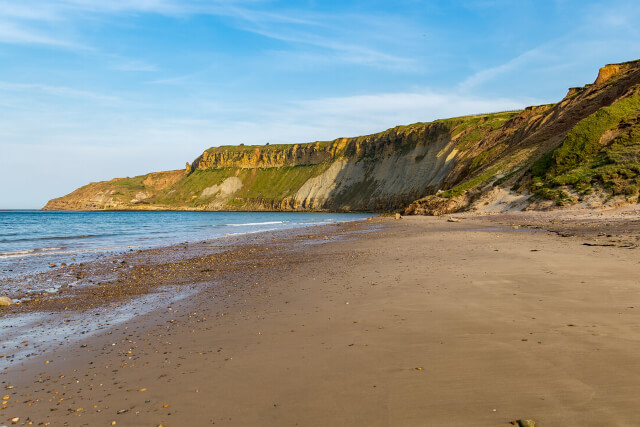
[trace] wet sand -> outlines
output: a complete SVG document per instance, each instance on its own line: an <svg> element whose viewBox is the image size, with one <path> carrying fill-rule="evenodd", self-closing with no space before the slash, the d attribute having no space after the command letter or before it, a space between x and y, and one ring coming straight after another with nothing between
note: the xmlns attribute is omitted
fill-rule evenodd
<svg viewBox="0 0 640 427"><path fill-rule="evenodd" d="M123 426L289 426L500 426L525 417L536 421L536 426L569 426L636 425L640 415L636 400L640 393L640 259L638 214L630 213L619 222L590 217L591 225L574 215L526 214L488 217L456 216L462 222L448 222L446 218L406 217L399 221L388 218L303 231L293 236L273 236L268 240L202 254L195 248L191 258L148 255L144 272L130 267L104 285L115 293L70 292L66 303L46 302L11 309L54 314L50 317L60 322L89 310L104 310L102 303L117 305L136 303L138 281L146 296L169 285L169 293L196 286L195 292L108 328L69 340L10 363L0 376L3 397L0 422L19 416L18 425ZM9 356L16 348L4 348Z"/></svg>

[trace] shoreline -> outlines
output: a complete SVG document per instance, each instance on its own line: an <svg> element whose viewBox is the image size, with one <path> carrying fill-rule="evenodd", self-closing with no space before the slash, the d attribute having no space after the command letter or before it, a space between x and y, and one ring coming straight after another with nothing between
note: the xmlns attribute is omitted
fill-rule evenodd
<svg viewBox="0 0 640 427"><path fill-rule="evenodd" d="M584 246L593 240L616 240L618 235L597 236L612 226L593 227L567 238L541 228L550 218L518 216L475 218L469 215L454 215L460 224L442 218L406 217L399 221L387 218L327 227L334 229L264 242L262 251L248 244L244 258L229 260L229 268L217 284L163 308L132 318L107 331L35 356L1 374L0 383L10 397L0 413L0 420L15 417L44 425L141 425L470 425L503 425L515 419L532 418L541 425L631 425L639 414L633 398L640 389L632 341L640 340L635 307L640 307L637 249L614 246ZM623 231L625 239L638 239L637 215ZM185 284L198 282L197 276L185 271Z"/></svg>
<svg viewBox="0 0 640 427"><path fill-rule="evenodd" d="M42 273L5 279L3 283L4 287L16 287L27 279L45 283L58 282L54 289L25 293L20 299L22 303L3 308L0 314L0 342L4 349L0 354L0 372L28 358L55 348L49 341L50 329L63 327L54 334L68 343L76 341L92 331L108 330L137 316L157 311L159 307L195 295L207 287L218 286L222 280L236 285L237 266L270 250L280 247L280 257L290 250L281 247L285 245L303 246L312 238L315 244L327 242L318 240L330 233L333 240L348 232L360 220L279 230L263 231L194 242L188 242L115 254ZM5 351L12 345L21 351ZM100 322L94 321L94 316L99 316ZM18 345L28 341L28 346ZM68 338L77 335L75 341ZM127 314L127 309L135 314ZM20 336L18 340L11 337Z"/></svg>
<svg viewBox="0 0 640 427"><path fill-rule="evenodd" d="M368 218L364 214L318 213L299 212L292 213L252 212L248 213L208 212L62 212L15 211L13 215L6 217L10 228L16 227L15 232L0 240L0 271L3 278L22 278L73 264L85 263L134 251L160 248L185 243L195 243L266 231L273 231ZM163 226L168 220L174 224L170 229ZM5 292L0 279L0 296ZM42 224L45 229L34 227L34 223ZM96 223L95 227L87 225ZM26 223L23 228L22 220Z"/></svg>

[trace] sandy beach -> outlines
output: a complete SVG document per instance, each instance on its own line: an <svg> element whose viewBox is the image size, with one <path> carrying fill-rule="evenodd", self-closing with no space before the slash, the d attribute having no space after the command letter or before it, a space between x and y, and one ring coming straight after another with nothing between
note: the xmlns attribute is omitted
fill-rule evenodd
<svg viewBox="0 0 640 427"><path fill-rule="evenodd" d="M532 213L480 216L386 218L306 229L292 234L280 234L206 252L194 246L187 257L173 259L167 255L178 248L131 254L123 264L140 263L117 274L117 279L61 300L4 309L3 316L22 311L45 312L57 322L95 310L121 305L164 286L174 286L169 293L190 285L193 292L169 305L156 301L152 309L82 338L81 334L11 361L0 374L3 402L0 411L0 424L67 426L505 426L518 419L533 419L537 426L633 426L638 424L640 387L640 214L629 210L618 214ZM30 345L29 341L1 349L3 359Z"/></svg>

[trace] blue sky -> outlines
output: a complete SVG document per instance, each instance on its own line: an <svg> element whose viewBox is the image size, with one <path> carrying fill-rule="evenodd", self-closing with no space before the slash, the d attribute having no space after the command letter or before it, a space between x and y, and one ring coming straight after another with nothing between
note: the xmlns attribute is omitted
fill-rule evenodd
<svg viewBox="0 0 640 427"><path fill-rule="evenodd" d="M593 82L601 65L640 58L640 2L625 0L593 1L584 0L370 1L167 0L0 0L0 181L0 208L35 208L88 182L184 167L208 147L217 145L307 142L377 132L396 125L474 113L505 110L561 100L568 87Z"/></svg>

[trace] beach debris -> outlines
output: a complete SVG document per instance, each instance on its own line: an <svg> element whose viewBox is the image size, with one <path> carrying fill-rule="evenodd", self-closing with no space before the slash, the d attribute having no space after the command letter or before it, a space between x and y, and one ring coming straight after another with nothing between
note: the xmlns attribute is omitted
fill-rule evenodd
<svg viewBox="0 0 640 427"><path fill-rule="evenodd" d="M518 420L510 422L512 423L510 424L515 425L521 427L535 427L535 421L534 421L530 419L520 419Z"/></svg>
<svg viewBox="0 0 640 427"><path fill-rule="evenodd" d="M447 220L447 222L461 222L461 220L457 218L451 217L450 216Z"/></svg>
<svg viewBox="0 0 640 427"><path fill-rule="evenodd" d="M13 304L13 300L5 296L1 296L3 297L0 297L0 306L8 306Z"/></svg>
<svg viewBox="0 0 640 427"><path fill-rule="evenodd" d="M11 421L11 422L15 424L19 422L20 420L20 418L19 417L15 417L9 420Z"/></svg>
<svg viewBox="0 0 640 427"><path fill-rule="evenodd" d="M395 215L395 219L398 220L402 218L401 214L400 213L396 213Z"/></svg>

